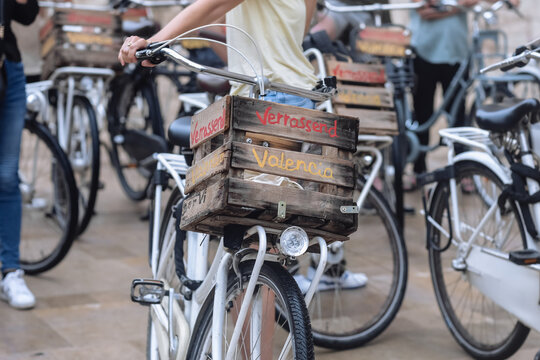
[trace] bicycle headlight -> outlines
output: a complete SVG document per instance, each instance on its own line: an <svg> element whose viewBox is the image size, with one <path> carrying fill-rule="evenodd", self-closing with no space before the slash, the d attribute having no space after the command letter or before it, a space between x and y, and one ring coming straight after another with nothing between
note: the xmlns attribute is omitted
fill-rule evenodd
<svg viewBox="0 0 540 360"><path fill-rule="evenodd" d="M281 233L279 241L279 247L282 253L289 256L293 256L297 257L305 253L308 247L309 243L309 238L306 232L302 228L295 226L293 226L286 229Z"/></svg>

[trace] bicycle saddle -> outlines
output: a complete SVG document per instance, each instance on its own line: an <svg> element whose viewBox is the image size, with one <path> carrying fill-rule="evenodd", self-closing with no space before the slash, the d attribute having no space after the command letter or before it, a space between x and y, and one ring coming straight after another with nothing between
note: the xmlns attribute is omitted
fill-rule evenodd
<svg viewBox="0 0 540 360"><path fill-rule="evenodd" d="M197 84L200 89L209 93L222 96L226 95L229 91L231 86L227 80L217 78L214 76L199 73L197 76Z"/></svg>
<svg viewBox="0 0 540 360"><path fill-rule="evenodd" d="M183 148L190 148L190 136L191 120L191 116L185 116L177 119L172 122L168 129L168 137L170 142L175 145L179 146Z"/></svg>
<svg viewBox="0 0 540 360"><path fill-rule="evenodd" d="M540 102L534 98L528 99L510 103L506 102L498 104L491 104L483 106L476 111L476 122L481 129L497 132L504 132L513 129L525 115L540 110Z"/></svg>
<svg viewBox="0 0 540 360"><path fill-rule="evenodd" d="M148 19L143 18L138 21L126 20L122 22L122 29L123 33L129 36L134 35L145 38L147 38L159 31L159 25L155 22Z"/></svg>

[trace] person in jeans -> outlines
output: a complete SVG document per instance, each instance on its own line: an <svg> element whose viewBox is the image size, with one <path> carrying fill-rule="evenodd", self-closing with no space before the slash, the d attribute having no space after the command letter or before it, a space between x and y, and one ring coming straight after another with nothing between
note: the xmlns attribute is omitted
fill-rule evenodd
<svg viewBox="0 0 540 360"><path fill-rule="evenodd" d="M3 69L7 82L6 94L0 101L0 255L2 278L0 285L0 297L8 302L12 307L22 309L32 308L35 304L35 298L23 279L24 271L20 269L19 254L22 208L18 174L18 168L21 138L24 122L26 107L25 76L16 40L10 25L12 20L28 26L35 20L39 9L37 0L0 0L3 12L4 35L4 39L0 40L0 55L3 59Z"/></svg>

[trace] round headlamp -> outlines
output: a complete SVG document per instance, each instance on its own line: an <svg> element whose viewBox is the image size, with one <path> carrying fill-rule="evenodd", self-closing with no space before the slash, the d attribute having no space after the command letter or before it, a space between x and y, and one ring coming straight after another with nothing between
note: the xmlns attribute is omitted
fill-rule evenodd
<svg viewBox="0 0 540 360"><path fill-rule="evenodd" d="M281 233L279 241L279 247L282 253L289 256L300 256L306 252L309 244L309 238L306 232L302 228L295 226L293 226L286 229Z"/></svg>

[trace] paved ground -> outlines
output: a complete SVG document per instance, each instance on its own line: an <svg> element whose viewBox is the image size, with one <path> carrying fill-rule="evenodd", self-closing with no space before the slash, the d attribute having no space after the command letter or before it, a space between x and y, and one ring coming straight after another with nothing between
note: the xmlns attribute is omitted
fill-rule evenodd
<svg viewBox="0 0 540 360"><path fill-rule="evenodd" d="M147 223L139 219L145 211L145 203L134 204L124 196L112 171L107 158L103 157L103 173L101 177L106 186L99 194L96 215L86 233L75 243L67 257L59 266L44 274L28 278L29 285L38 298L38 306L30 311L17 311L10 308L4 303L0 303L0 359L10 360L33 359L143 359L145 346L147 309L129 301L129 286L132 278L149 275L147 263ZM341 352L332 352L322 349L317 350L317 359L468 359L450 336L441 318L433 295L424 246L424 225L421 215L411 215L407 217L406 240L409 252L409 284L403 306L389 329L373 342L359 349ZM540 347L540 336L533 334L513 359L531 359ZM412 193L407 196L407 204L418 207L419 193Z"/></svg>

